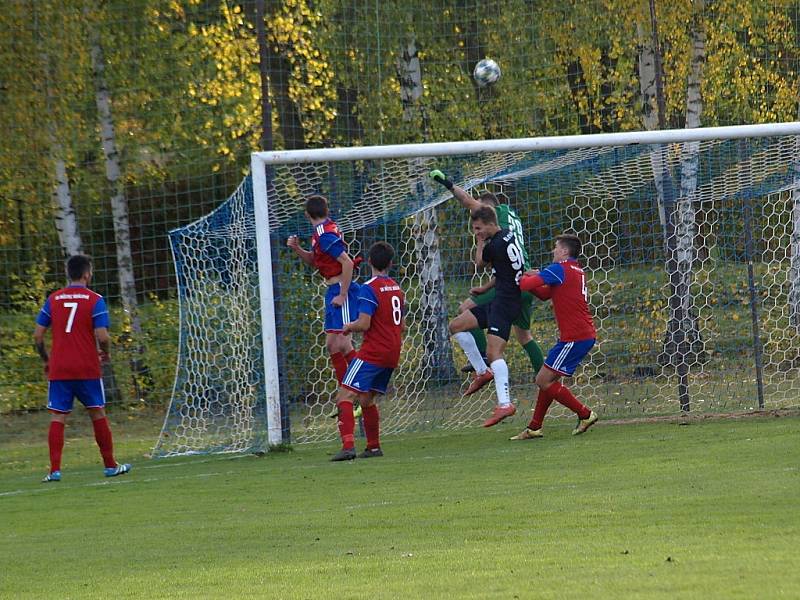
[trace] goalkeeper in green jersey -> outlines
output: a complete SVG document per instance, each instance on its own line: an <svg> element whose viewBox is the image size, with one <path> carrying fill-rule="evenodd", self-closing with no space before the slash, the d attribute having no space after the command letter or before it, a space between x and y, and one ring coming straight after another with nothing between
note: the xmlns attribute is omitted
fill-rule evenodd
<svg viewBox="0 0 800 600"><path fill-rule="evenodd" d="M521 220L508 204L501 203L495 195L489 192L484 192L477 199L448 179L441 170L432 170L429 175L433 180L447 188L460 203L470 212L484 205L492 206L496 212L500 228L510 230L514 235L523 255L525 272L530 271L530 267ZM544 362L542 350L531 334L530 327L533 299L533 294L522 291L522 308L517 318L513 323L513 330L517 339L529 357L534 373L538 373ZM481 305L489 304L495 298L494 278L487 283L470 289L470 297L459 305L459 313ZM487 340L483 329L477 328L470 331L482 356L486 356ZM469 365L463 369L467 372L473 370L473 366Z"/></svg>

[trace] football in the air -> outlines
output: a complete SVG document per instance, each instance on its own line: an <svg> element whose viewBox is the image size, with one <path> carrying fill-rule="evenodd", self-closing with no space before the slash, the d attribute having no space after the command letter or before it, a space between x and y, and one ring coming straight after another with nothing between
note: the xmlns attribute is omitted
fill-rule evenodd
<svg viewBox="0 0 800 600"><path fill-rule="evenodd" d="M501 72L497 63L491 59L486 58L481 60L476 64L473 72L473 76L478 86L483 87L493 84L500 78Z"/></svg>

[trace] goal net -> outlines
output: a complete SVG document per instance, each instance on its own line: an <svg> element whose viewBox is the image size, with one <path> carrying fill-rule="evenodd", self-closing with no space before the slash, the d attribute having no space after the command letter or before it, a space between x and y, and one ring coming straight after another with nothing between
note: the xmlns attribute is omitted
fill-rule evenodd
<svg viewBox="0 0 800 600"><path fill-rule="evenodd" d="M568 384L585 404L605 417L653 416L683 412L730 412L798 406L800 343L800 124L772 125L554 138L254 154L253 173L215 213L171 233L181 304L180 351L173 396L155 454L260 450L277 441L307 442L337 439L335 408L336 381L324 345L323 318L324 283L284 245L288 235L299 235L307 249L312 229L303 216L304 198L313 193L325 195L353 255L363 255L373 242L386 239L397 250L393 275L407 293L407 330L400 364L387 395L380 399L383 434L478 426L495 405L493 386L463 399L469 375L460 372L467 360L448 337L447 326L471 288L487 278L472 265L474 246L467 213L450 193L429 181L428 172L437 167L469 192L491 191L513 207L523 222L526 248L534 267L549 264L554 235L567 231L579 235L599 343ZM517 415L510 428L524 426L537 393L530 363L512 334L506 351ZM558 338L549 303L534 306L531 332L545 352ZM355 276L363 281L370 276L365 262Z"/></svg>

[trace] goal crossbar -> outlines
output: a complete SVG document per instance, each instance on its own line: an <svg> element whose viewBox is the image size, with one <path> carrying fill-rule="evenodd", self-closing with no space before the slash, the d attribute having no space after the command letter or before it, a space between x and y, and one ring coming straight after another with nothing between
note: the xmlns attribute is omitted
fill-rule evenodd
<svg viewBox="0 0 800 600"><path fill-rule="evenodd" d="M266 164L294 164L321 161L347 161L356 160L464 155L488 152L516 152L566 150L589 147L680 143L730 139L753 138L793 135L800 135L800 121L778 123L730 126L595 134L458 142L428 143L280 151L252 153L252 158Z"/></svg>

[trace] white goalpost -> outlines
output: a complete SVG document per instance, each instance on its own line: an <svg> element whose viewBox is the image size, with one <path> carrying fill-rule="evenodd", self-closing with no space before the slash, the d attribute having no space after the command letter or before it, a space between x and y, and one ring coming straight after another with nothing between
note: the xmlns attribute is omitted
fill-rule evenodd
<svg viewBox="0 0 800 600"><path fill-rule="evenodd" d="M800 361L799 314L800 181L799 122L773 124L572 136L253 153L251 175L234 195L210 216L171 232L181 303L181 336L175 390L155 455L262 450L279 443L335 439L335 421L329 418L335 385L322 342L322 286L317 278L284 249L289 234L311 235L302 214L304 198L313 193L325 195L354 255L378 239L387 239L397 249L396 277L407 291L410 324L396 380L382 407L385 433L475 426L492 403L491 389L461 400L466 378L458 371L463 359L447 340L446 323L480 277L471 266L466 214L448 194L429 185L428 171L439 167L467 190L489 189L508 201L522 218L531 261L544 265L553 235L567 230L582 237L600 343L573 383L579 395L605 415L630 416L696 411L727 411L796 405L800 385L789 367ZM529 365L519 356L511 356L512 394L522 409L516 419L525 420L535 391ZM537 307L532 332L545 351L554 342L555 330L547 306ZM747 369L746 386L737 375ZM509 353L520 352L510 340ZM220 300L208 300L210 289Z"/></svg>

